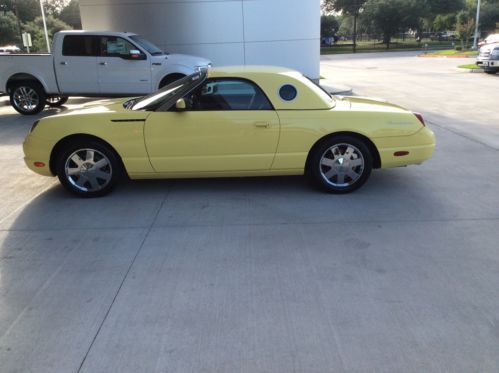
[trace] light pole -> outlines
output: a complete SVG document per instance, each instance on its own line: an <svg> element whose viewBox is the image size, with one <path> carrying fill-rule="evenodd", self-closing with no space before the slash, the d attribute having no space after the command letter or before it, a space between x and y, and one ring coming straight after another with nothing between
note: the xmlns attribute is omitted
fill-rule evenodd
<svg viewBox="0 0 499 373"><path fill-rule="evenodd" d="M474 40L473 44L472 49L477 49L477 45L479 28L480 9L481 5L481 0L478 0L477 6L477 10L475 24L476 22L475 29Z"/></svg>
<svg viewBox="0 0 499 373"><path fill-rule="evenodd" d="M45 36L47 47L48 54L49 53L51 53L50 47L50 43L47 28L45 14L43 6L43 0L40 0L40 5L43 23Z"/></svg>

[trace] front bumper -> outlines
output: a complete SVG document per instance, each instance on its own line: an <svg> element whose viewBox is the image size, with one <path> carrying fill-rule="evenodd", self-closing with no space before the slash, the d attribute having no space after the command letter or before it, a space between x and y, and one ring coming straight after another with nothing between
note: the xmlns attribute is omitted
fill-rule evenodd
<svg viewBox="0 0 499 373"><path fill-rule="evenodd" d="M50 169L50 161L51 149L53 148L53 144L50 142L29 134L26 138L23 144L24 160L28 168L34 172L41 175L46 176L54 176Z"/></svg>

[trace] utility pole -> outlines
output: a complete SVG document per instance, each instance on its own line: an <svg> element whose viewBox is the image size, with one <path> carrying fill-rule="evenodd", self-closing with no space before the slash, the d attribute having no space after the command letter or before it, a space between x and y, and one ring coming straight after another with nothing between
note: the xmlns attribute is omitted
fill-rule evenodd
<svg viewBox="0 0 499 373"><path fill-rule="evenodd" d="M42 18L43 22L44 30L48 53L51 53L50 44L47 28L45 14L43 6L43 0L40 0L40 5Z"/></svg>
<svg viewBox="0 0 499 373"><path fill-rule="evenodd" d="M477 49L477 43L479 35L478 36L479 30L480 11L481 4L481 0L478 0L477 6L477 10L475 22L476 23L475 28L474 42L473 43L472 49Z"/></svg>

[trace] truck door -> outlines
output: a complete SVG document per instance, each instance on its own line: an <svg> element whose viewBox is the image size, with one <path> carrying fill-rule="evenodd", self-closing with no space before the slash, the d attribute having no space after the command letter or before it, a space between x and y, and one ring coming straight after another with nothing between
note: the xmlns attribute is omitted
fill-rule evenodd
<svg viewBox="0 0 499 373"><path fill-rule="evenodd" d="M64 94L98 94L99 92L97 69L98 37L90 35L65 35L62 44L62 50L54 53L54 60L57 80L60 91Z"/></svg>
<svg viewBox="0 0 499 373"><path fill-rule="evenodd" d="M100 55L97 60L98 62L97 66L99 79L100 94L146 94L151 92L151 62L146 53L132 43L124 38L116 36L100 36ZM138 54L130 54L131 50L141 52Z"/></svg>

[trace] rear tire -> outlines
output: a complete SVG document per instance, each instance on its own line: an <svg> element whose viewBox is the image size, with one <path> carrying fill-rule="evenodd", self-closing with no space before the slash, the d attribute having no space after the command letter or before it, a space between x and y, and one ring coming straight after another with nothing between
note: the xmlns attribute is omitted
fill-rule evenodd
<svg viewBox="0 0 499 373"><path fill-rule="evenodd" d="M67 96L48 96L46 100L46 104L51 107L59 107L63 105L68 101L69 97Z"/></svg>
<svg viewBox="0 0 499 373"><path fill-rule="evenodd" d="M326 139L312 150L308 173L316 185L321 189L327 192L340 194L349 193L361 187L367 180L371 174L373 162L373 157L368 147L363 141L352 136L344 135L338 135Z"/></svg>
<svg viewBox="0 0 499 373"><path fill-rule="evenodd" d="M112 191L123 172L120 159L113 149L98 141L90 140L71 143L64 147L57 158L56 169L57 175L61 183L68 191L81 197L98 197L103 196Z"/></svg>
<svg viewBox="0 0 499 373"><path fill-rule="evenodd" d="M46 94L41 84L34 81L16 82L10 89L10 103L15 110L24 115L33 115L42 111L46 104Z"/></svg>

